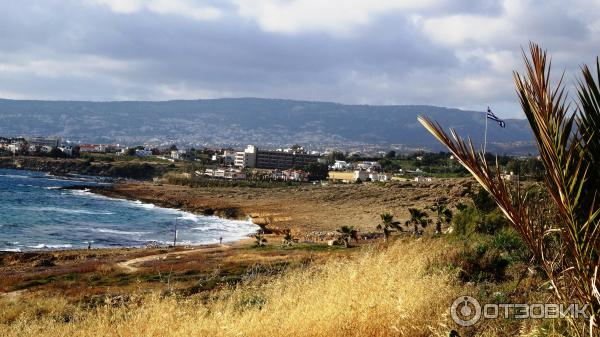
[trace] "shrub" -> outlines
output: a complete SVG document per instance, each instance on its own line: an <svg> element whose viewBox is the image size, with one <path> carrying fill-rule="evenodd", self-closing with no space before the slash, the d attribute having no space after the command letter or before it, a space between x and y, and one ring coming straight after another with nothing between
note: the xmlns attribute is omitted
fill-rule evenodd
<svg viewBox="0 0 600 337"><path fill-rule="evenodd" d="M505 228L494 235L490 243L492 248L504 251L510 263L521 262L528 262L531 258L531 252L517 232L511 228Z"/></svg>
<svg viewBox="0 0 600 337"><path fill-rule="evenodd" d="M501 250L492 247L486 243L479 243L475 248L467 247L454 257L453 264L460 268L459 277L463 282L500 282L506 279L506 269L509 264L509 260L502 255L504 255Z"/></svg>
<svg viewBox="0 0 600 337"><path fill-rule="evenodd" d="M481 221L481 217L478 210L471 206L467 206L461 209L453 218L454 229L454 233L464 236L469 235L476 232L477 224Z"/></svg>
<svg viewBox="0 0 600 337"><path fill-rule="evenodd" d="M477 225L477 232L487 234L494 234L501 229L509 225L509 223L505 217L498 211L494 211L494 212L484 215L481 220Z"/></svg>
<svg viewBox="0 0 600 337"><path fill-rule="evenodd" d="M487 191L480 187L479 186L478 192L474 194L472 198L475 206L478 210L484 213L489 213L497 209L497 205L494 199L490 195Z"/></svg>
<svg viewBox="0 0 600 337"><path fill-rule="evenodd" d="M494 211L488 214L483 213L473 206L467 206L461 210L453 217L454 231L457 235L466 236L476 233L492 235L509 225L509 223L505 217L498 211Z"/></svg>

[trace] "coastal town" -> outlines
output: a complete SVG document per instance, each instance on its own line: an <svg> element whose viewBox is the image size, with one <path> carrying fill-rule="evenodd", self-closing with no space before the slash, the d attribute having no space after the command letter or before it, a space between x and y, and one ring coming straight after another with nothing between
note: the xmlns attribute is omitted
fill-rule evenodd
<svg viewBox="0 0 600 337"><path fill-rule="evenodd" d="M168 163L186 163L195 167L192 172L183 173L184 177L200 177L209 179L248 180L259 178L263 180L296 182L327 181L338 183L377 182L400 181L431 182L436 172L428 172L418 166L429 154L417 152L408 157L413 163L402 168L395 165L381 165L400 157L394 151L378 153L375 157L358 153L344 153L335 149L322 151L310 151L297 144L287 148L265 149L252 145L247 145L245 149L222 148L179 148L175 145L158 147L146 145L132 146L125 146L118 144L94 144L66 141L58 137L0 137L0 155L18 157L26 156L60 158L92 158L99 157L105 160L123 160L135 158ZM459 174L465 173L449 153L444 158L450 167L455 166L454 173Z"/></svg>

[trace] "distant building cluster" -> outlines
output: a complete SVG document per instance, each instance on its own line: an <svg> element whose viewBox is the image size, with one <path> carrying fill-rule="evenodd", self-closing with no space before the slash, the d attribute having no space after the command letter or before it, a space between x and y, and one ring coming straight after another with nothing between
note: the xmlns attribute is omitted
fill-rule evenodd
<svg viewBox="0 0 600 337"><path fill-rule="evenodd" d="M350 183L371 181L386 182L398 178L403 172L392 174L384 171L378 161L361 161L349 162L342 160L336 160L329 165L325 165L332 154L326 152L324 156L315 151L308 151L297 145L287 148L272 150L259 149L256 145L247 145L242 151L231 149L179 149L174 145L164 145L160 148L147 146L123 147L117 144L87 144L64 142L59 137L26 137L6 138L0 137L0 152L10 153L14 155L40 155L49 154L53 156L69 157L90 156L94 154L104 154L118 156L133 156L141 158L151 157L172 162L185 161L193 162L200 161L202 168L194 171L194 176L219 179L238 180L252 179L302 182L316 179ZM417 176L414 181L427 181L432 179L418 176L420 172L418 168L415 172Z"/></svg>
<svg viewBox="0 0 600 337"><path fill-rule="evenodd" d="M0 150L10 153L14 155L19 154L49 154L56 150L67 156L73 156L73 148L69 145L63 144L60 138L52 137L13 137L15 138L0 137Z"/></svg>
<svg viewBox="0 0 600 337"><path fill-rule="evenodd" d="M251 168L268 169L287 170L297 168L306 168L311 164L315 164L319 162L319 156L305 153L302 148L297 149L294 151L273 151L259 150L255 145L248 145L244 151L235 152L234 166L242 168Z"/></svg>
<svg viewBox="0 0 600 337"><path fill-rule="evenodd" d="M284 149L267 151L258 149L255 145L249 145L242 151L235 151L228 149L222 150L220 154L214 154L211 159L221 166L217 168L208 168L201 172L197 170L196 174L203 176L210 177L237 180L247 179L246 170L255 170L254 175L266 180L295 181L307 181L310 175L306 170L311 164L315 164L319 162L320 158L319 154L309 154L300 147L293 149Z"/></svg>

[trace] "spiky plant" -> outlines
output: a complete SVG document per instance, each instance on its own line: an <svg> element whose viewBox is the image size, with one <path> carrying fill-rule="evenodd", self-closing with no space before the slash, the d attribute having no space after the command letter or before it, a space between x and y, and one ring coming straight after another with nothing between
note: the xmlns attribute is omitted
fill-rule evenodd
<svg viewBox="0 0 600 337"><path fill-rule="evenodd" d="M598 168L600 156L600 92L598 82L600 78L600 61L596 61L596 79L587 66L582 67L583 78L577 82L578 98L574 106L567 103L567 97L561 77L555 86L550 83L550 65L545 51L535 44L530 43L530 58L523 52L525 64L525 75L514 72L515 84L522 108L530 124L537 143L541 158L546 170L545 185L559 217L557 222L544 216L540 204L530 199L531 195L522 192L520 186L504 181L501 177L498 163L492 167L486 161L484 154L476 152L470 139L466 142L451 129L452 138L445 133L439 124L421 116L418 120L458 158L461 163L490 194L530 248L536 261L544 268L557 298L561 302L577 301L588 306L586 312L589 316L588 328L579 326L579 332L586 328L592 336L597 330L597 320L600 313L600 294L598 290L598 269L600 242L599 222L600 218L599 200L600 172ZM559 242L559 249L549 249L552 242Z"/></svg>
<svg viewBox="0 0 600 337"><path fill-rule="evenodd" d="M424 228L428 225L430 221L427 217L427 213L426 212L419 209L413 208L409 208L410 218L410 219L406 221L406 225L408 226L413 225L414 233L415 236L419 235L420 233L419 227Z"/></svg>
<svg viewBox="0 0 600 337"><path fill-rule="evenodd" d="M377 229L383 231L384 237L384 242L388 242L387 241L392 231L395 230L401 231L402 229L400 225L400 222L396 221L393 220L393 215L389 213L384 213L379 215L382 221L382 223L377 225Z"/></svg>
<svg viewBox="0 0 600 337"><path fill-rule="evenodd" d="M356 230L351 226L342 226L337 230L340 235L336 241L340 244L347 248L350 247L350 241L351 237L353 240L358 241L358 231Z"/></svg>
<svg viewBox="0 0 600 337"><path fill-rule="evenodd" d="M435 212L436 218L435 223L436 227L435 230L436 234L441 234L442 230L442 224L449 225L451 222L453 217L453 213L448 207L445 199L440 199L432 206L428 208Z"/></svg>
<svg viewBox="0 0 600 337"><path fill-rule="evenodd" d="M261 247L267 244L267 239L261 234L255 234L254 236L255 240L255 244L257 247Z"/></svg>
<svg viewBox="0 0 600 337"><path fill-rule="evenodd" d="M283 245L285 246L289 246L293 245L294 241L294 238L289 229L285 229L284 232Z"/></svg>

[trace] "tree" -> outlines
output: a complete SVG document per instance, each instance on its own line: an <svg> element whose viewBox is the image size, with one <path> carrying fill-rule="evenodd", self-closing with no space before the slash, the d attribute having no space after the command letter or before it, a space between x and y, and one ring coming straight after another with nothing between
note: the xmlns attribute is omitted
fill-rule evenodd
<svg viewBox="0 0 600 337"><path fill-rule="evenodd" d="M293 245L294 241L294 239L291 233L291 230L287 229L285 229L284 232L283 245L285 246L289 246Z"/></svg>
<svg viewBox="0 0 600 337"><path fill-rule="evenodd" d="M353 227L349 226L342 226L341 228L336 231L341 234L336 241L337 244L340 244L347 248L351 246L349 242L351 238L355 240L356 241L358 241L358 233Z"/></svg>
<svg viewBox="0 0 600 337"><path fill-rule="evenodd" d="M254 235L255 241L255 245L256 247L260 247L264 246L267 242L267 239L261 234L256 234Z"/></svg>
<svg viewBox="0 0 600 337"><path fill-rule="evenodd" d="M51 157L56 158L65 158L66 156L67 155L58 148L57 147L53 147L49 153L48 155Z"/></svg>
<svg viewBox="0 0 600 337"><path fill-rule="evenodd" d="M309 173L309 180L311 181L326 180L328 176L328 172L329 170L327 165L326 164L316 163L310 163L307 168L307 172Z"/></svg>
<svg viewBox="0 0 600 337"><path fill-rule="evenodd" d="M485 189L480 187L477 193L472 197L475 207L481 212L485 214L491 212L497 208L495 201L489 193Z"/></svg>
<svg viewBox="0 0 600 337"><path fill-rule="evenodd" d="M394 150L390 150L392 151L387 152L385 156L385 158L392 159L394 159L396 156L396 152Z"/></svg>
<svg viewBox="0 0 600 337"><path fill-rule="evenodd" d="M326 158L326 159L329 164L333 164L336 160L344 160L346 159L346 155L343 152L339 151L333 151L333 152L329 154Z"/></svg>
<svg viewBox="0 0 600 337"><path fill-rule="evenodd" d="M384 242L387 242L388 238L393 230L396 230L401 231L402 229L400 225L400 222L396 221L393 221L393 215L389 213L382 213L384 214L380 214L380 219L381 217L382 223L378 225L377 224L377 229L383 231L384 237Z"/></svg>
<svg viewBox="0 0 600 337"><path fill-rule="evenodd" d="M557 85L551 84L550 68L545 51L531 42L529 58L523 52L526 72L524 76L515 71L514 79L521 106L530 124L545 169L544 182L549 201L523 192L521 186L501 179L499 165L489 165L485 156L476 152L471 141L466 142L452 130L452 138L445 133L439 124L419 115L419 122L454 154L478 182L494 199L531 251L536 262L545 272L557 300L563 303L576 301L580 304L586 304L587 324L568 319L574 328L590 335L597 335L598 319L600 315L600 280L598 276L600 249L600 172L600 132L600 59L596 59L596 75L585 65L581 67L582 77L577 83L578 95L575 104L569 104L561 76ZM556 216L547 216L548 211Z"/></svg>
<svg viewBox="0 0 600 337"><path fill-rule="evenodd" d="M408 226L412 224L414 227L414 232L415 236L420 234L419 227L424 228L428 225L429 221L430 220L425 217L427 217L427 213L419 209L413 208L409 208L410 215L410 219L406 221L406 225Z"/></svg>
<svg viewBox="0 0 600 337"><path fill-rule="evenodd" d="M76 145L78 146L73 147L72 152L72 157L76 158L80 157L80 146Z"/></svg>
<svg viewBox="0 0 600 337"><path fill-rule="evenodd" d="M441 234L442 230L442 224L449 225L451 222L453 217L453 213L447 206L445 199L439 199L434 205L429 208L436 214L436 228L435 230L436 234Z"/></svg>

